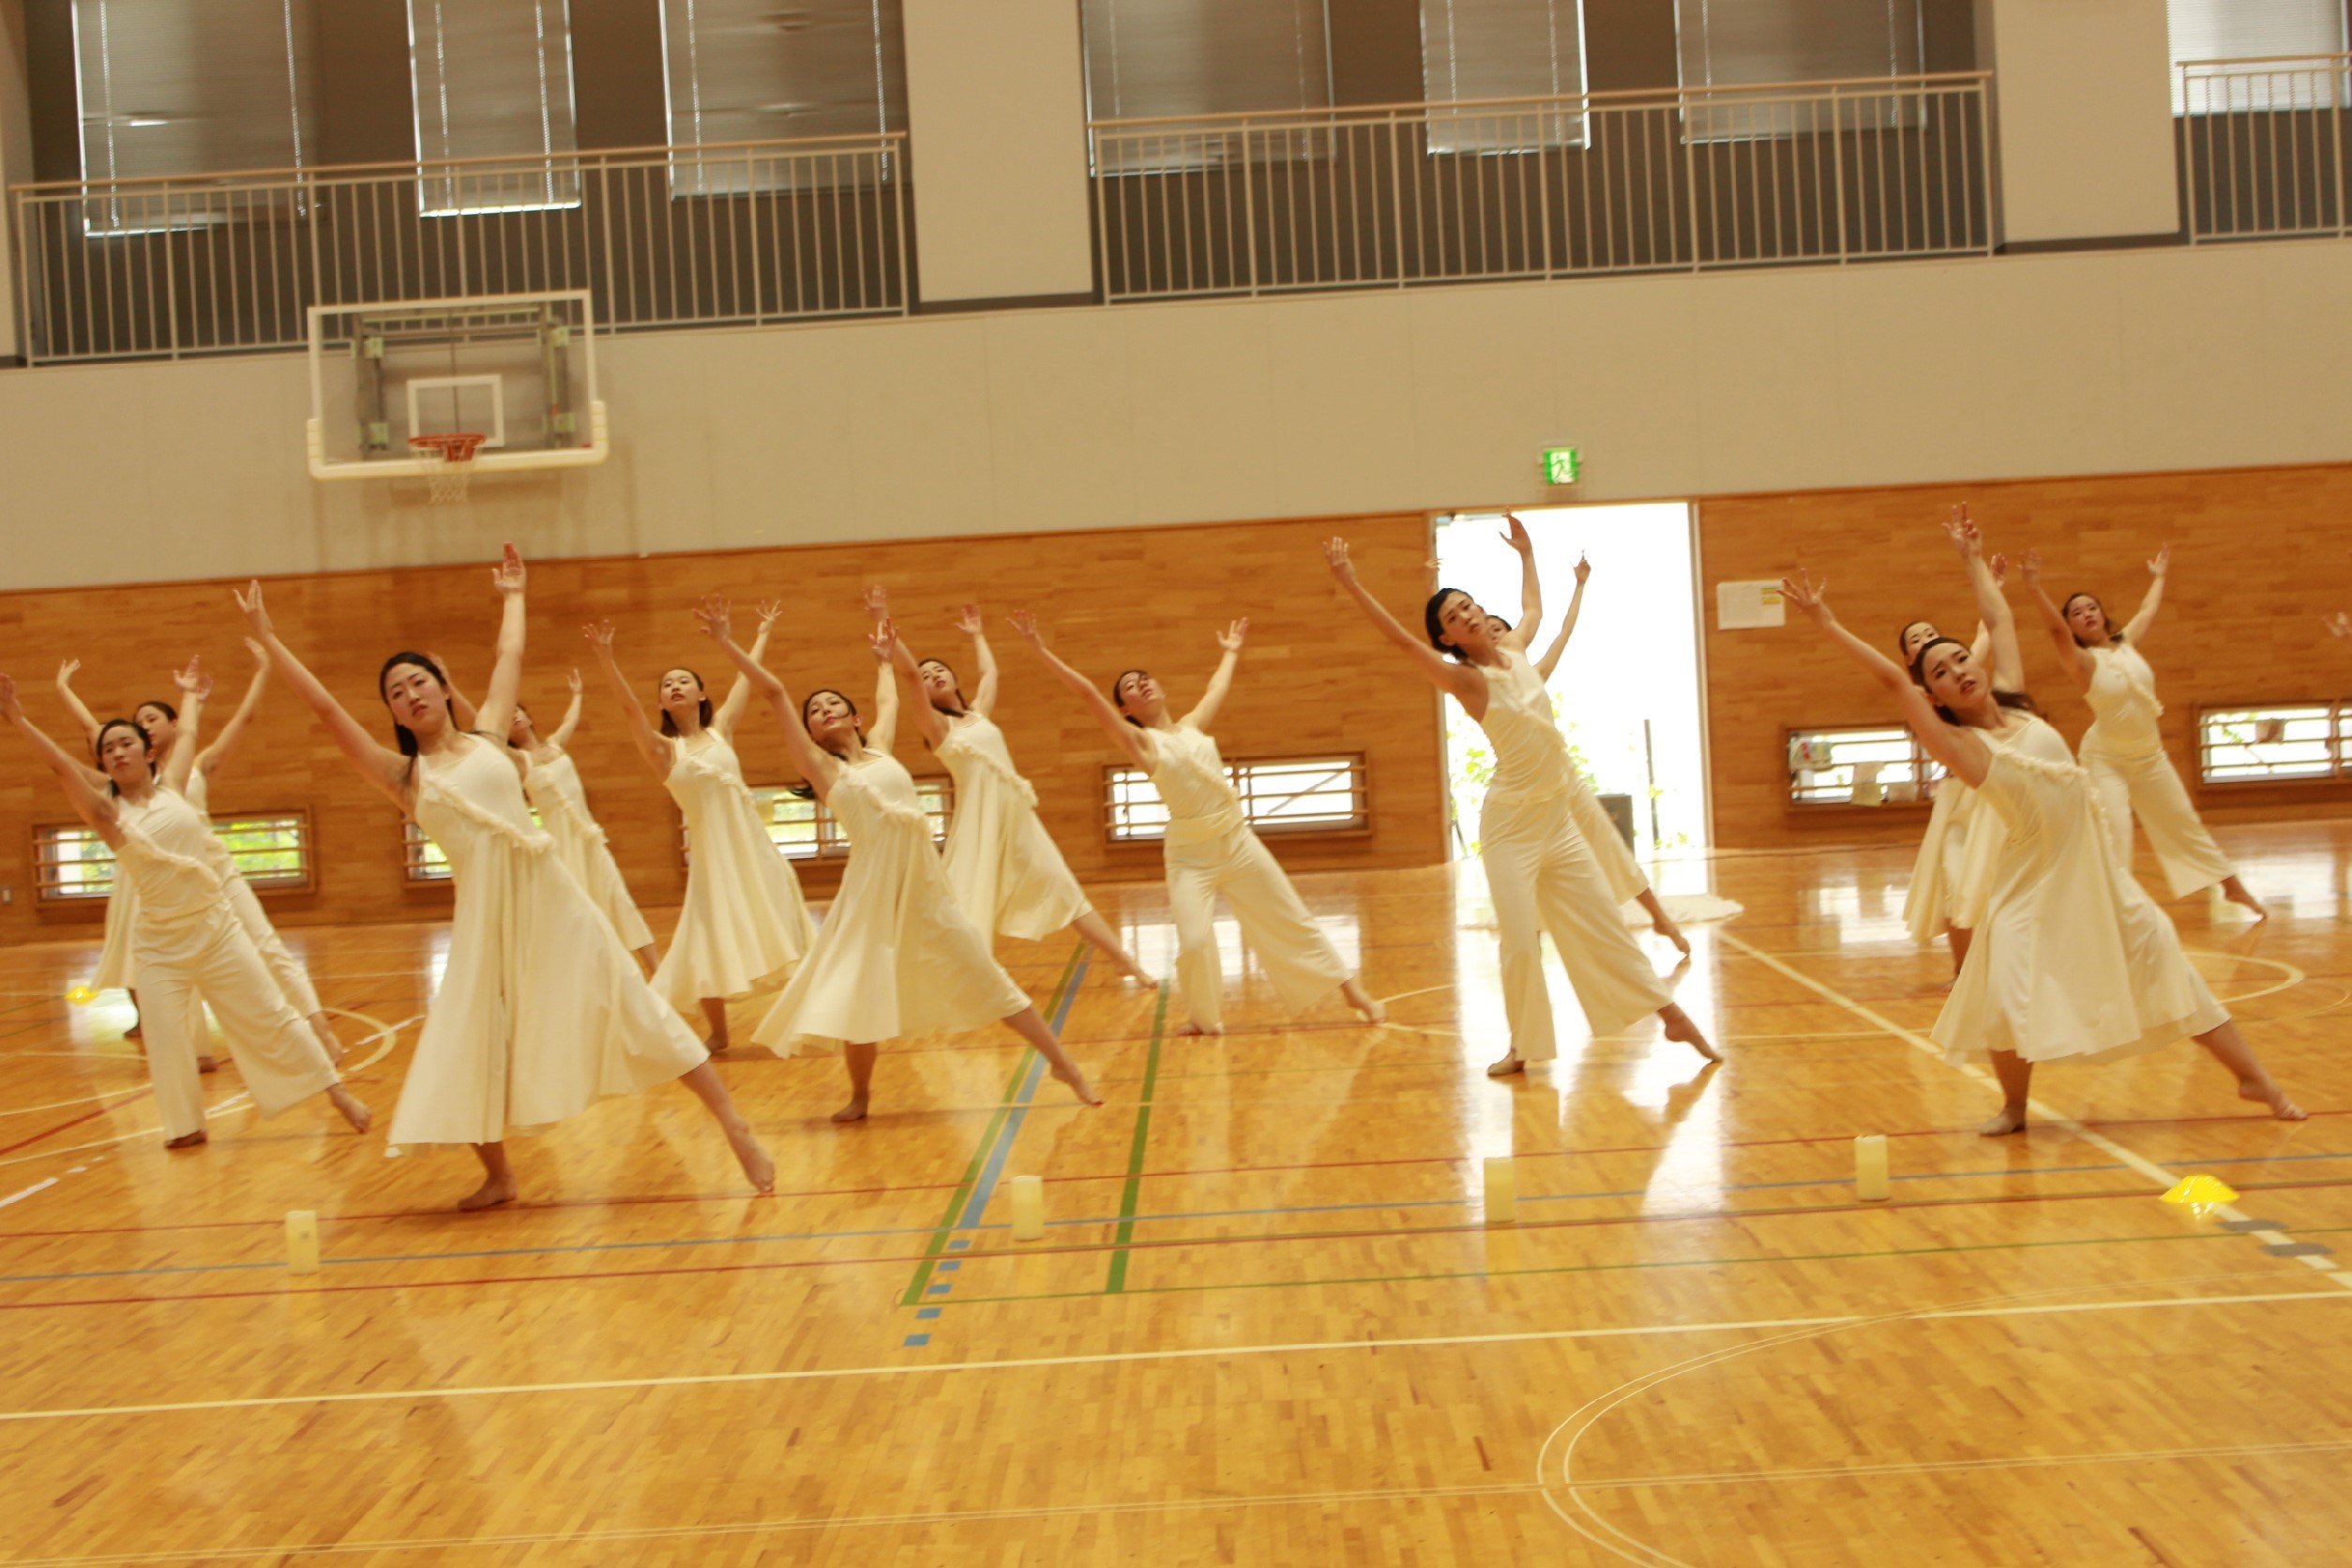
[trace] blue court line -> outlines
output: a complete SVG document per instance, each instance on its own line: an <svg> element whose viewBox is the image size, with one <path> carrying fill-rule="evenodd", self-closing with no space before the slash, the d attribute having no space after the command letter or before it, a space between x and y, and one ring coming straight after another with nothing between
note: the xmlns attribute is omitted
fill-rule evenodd
<svg viewBox="0 0 2352 1568"><path fill-rule="evenodd" d="M1012 1107L960 1216L952 1228L956 1229L975 1229L1000 1180L1035 1093L1048 1068L1044 1056L1035 1054L1012 1100ZM1091 951L1081 948L1076 968L1048 1025L1058 1036L1064 1026L1091 963Z"/></svg>
<svg viewBox="0 0 2352 1568"><path fill-rule="evenodd" d="M936 1234L935 1225L893 1228L612 1242L550 1246L325 1258L322 1266L334 1267L687 1248ZM1168 1211L1127 1216L1135 1224L1378 1211L1476 1207L1475 1198L1450 1198L1198 1211ZM260 1261L0 1276L0 1285L281 1269L281 1260ZM1968 1171L1902 1173L1892 1177L1898 1182L2111 1171L2128 1168L2112 1163L2087 1166L2005 1168ZM2211 1165L2258 1165L2352 1159L2352 1152L2242 1156L2197 1162ZM1528 1204L1652 1196L1646 1188L1522 1195L1521 1201ZM1715 1191L1735 1192L1847 1185L1843 1176L1812 1181L1719 1184ZM1118 1226L1120 1214L1048 1220L1049 1227ZM1006 1223L985 1223L966 1227L976 1231L1005 1231ZM969 1240L958 1240L950 1246L967 1248ZM1739 1214L1718 1216L1737 1221Z"/></svg>

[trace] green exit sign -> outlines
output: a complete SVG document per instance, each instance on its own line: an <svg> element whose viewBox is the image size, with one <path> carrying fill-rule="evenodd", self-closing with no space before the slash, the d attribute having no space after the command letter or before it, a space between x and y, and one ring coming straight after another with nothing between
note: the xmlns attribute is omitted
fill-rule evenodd
<svg viewBox="0 0 2352 1568"><path fill-rule="evenodd" d="M1581 464L1579 450L1571 445L1545 448L1542 454L1544 479L1547 485L1561 486L1576 484L1579 480Z"/></svg>

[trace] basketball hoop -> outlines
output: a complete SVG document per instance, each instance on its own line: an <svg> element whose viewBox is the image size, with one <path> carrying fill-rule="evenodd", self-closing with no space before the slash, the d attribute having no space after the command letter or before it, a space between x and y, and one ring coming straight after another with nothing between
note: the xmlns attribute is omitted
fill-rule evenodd
<svg viewBox="0 0 2352 1568"><path fill-rule="evenodd" d="M477 451L489 437L474 431L411 436L408 442L418 457L431 461L437 455L438 460L427 475L430 504L453 503L466 498Z"/></svg>

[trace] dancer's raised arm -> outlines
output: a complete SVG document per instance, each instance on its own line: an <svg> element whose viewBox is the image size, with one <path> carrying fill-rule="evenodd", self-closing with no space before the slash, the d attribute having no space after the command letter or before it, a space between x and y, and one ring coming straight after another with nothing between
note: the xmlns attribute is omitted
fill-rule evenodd
<svg viewBox="0 0 2352 1568"><path fill-rule="evenodd" d="M492 571L493 583L502 597L502 616L493 666L485 696L477 710L475 728L504 743L511 729L520 688L526 641L525 594L527 572L517 550L510 542L504 547L501 563Z"/></svg>
<svg viewBox="0 0 2352 1568"><path fill-rule="evenodd" d="M2143 643L2161 604L2168 574L2169 561L2169 543L2160 546L2159 555L2146 563L2152 580L2140 606L2124 628L2124 639L2134 644Z"/></svg>
<svg viewBox="0 0 2352 1568"><path fill-rule="evenodd" d="M378 788L406 811L412 772L411 760L379 744L279 638L264 603L262 585L255 580L243 594L232 594L252 634L296 695L313 711L339 749L367 781Z"/></svg>
<svg viewBox="0 0 2352 1568"><path fill-rule="evenodd" d="M1475 719L1483 715L1487 693L1486 683L1474 668L1446 657L1413 634L1363 587L1352 565L1348 540L1334 536L1324 541L1324 552L1333 576L1388 641L1414 660L1433 685L1461 701Z"/></svg>
<svg viewBox="0 0 2352 1568"><path fill-rule="evenodd" d="M580 722L584 708L583 684L580 671L575 668L567 671L566 682L569 694L569 700L563 718L552 732L544 738L548 743L560 750L565 747Z"/></svg>
<svg viewBox="0 0 2352 1568"><path fill-rule="evenodd" d="M1539 574L1533 542L1522 521L1514 514L1505 513L1507 527L1502 535L1504 542L1520 556L1522 564L1521 616L1512 629L1495 640L1500 645L1525 650L1530 646L1544 618L1544 606Z"/></svg>
<svg viewBox="0 0 2352 1568"><path fill-rule="evenodd" d="M184 791L195 761L204 709L214 685L212 677L201 670L201 656L192 657L187 667L173 672L173 682L182 694L177 728L177 741L158 771L158 781L176 791Z"/></svg>
<svg viewBox="0 0 2352 1568"><path fill-rule="evenodd" d="M1247 616L1232 622L1216 639L1222 656L1201 698L1178 722L1198 730L1204 730L1212 724L1230 691L1249 624Z"/></svg>
<svg viewBox="0 0 2352 1568"><path fill-rule="evenodd" d="M971 710L984 716L991 716L1000 686L999 666L987 637L978 605L967 602L963 605L955 627L972 640L978 678L970 704Z"/></svg>
<svg viewBox="0 0 2352 1568"><path fill-rule="evenodd" d="M673 761L666 741L653 729L639 700L618 666L613 650L614 624L609 621L592 623L583 627L583 638L591 645L600 669L618 700L634 745L657 779L667 779Z"/></svg>
<svg viewBox="0 0 2352 1568"><path fill-rule="evenodd" d="M1557 669L1580 616L1581 603L1591 569L1589 560L1580 554L1574 573L1576 584L1571 602L1558 633L1535 666L1540 677L1547 681Z"/></svg>
<svg viewBox="0 0 2352 1568"><path fill-rule="evenodd" d="M1927 750L1953 775L1971 787L1982 785L1989 770L1992 751L1984 741L1966 727L1946 722L1907 671L1840 625L1826 600L1826 582L1817 583L1802 571L1797 578L1782 580L1783 597L1815 623L1883 686L1903 709L1905 721Z"/></svg>
<svg viewBox="0 0 2352 1568"><path fill-rule="evenodd" d="M943 717L932 704L921 683L920 662L904 642L894 636L890 643L889 671L895 676L897 687L902 691L918 731L927 745L935 750L947 735L947 727Z"/></svg>
<svg viewBox="0 0 2352 1568"><path fill-rule="evenodd" d="M839 761L814 742L785 685L761 663L755 651L746 651L732 639L730 605L726 599L716 596L705 598L693 611L702 630L733 662L746 689L755 689L770 704L784 733L787 748L795 768L807 778L820 800L826 799L838 776Z"/></svg>
<svg viewBox="0 0 2352 1568"><path fill-rule="evenodd" d="M2041 582L2041 563L2037 547L2027 551L2022 564L2022 576L2036 603L2048 634L2078 693L2087 690L2097 667L2089 650L2080 646L2058 606L2051 601Z"/></svg>
<svg viewBox="0 0 2352 1568"><path fill-rule="evenodd" d="M731 742L733 731L751 696L752 684L739 675L711 720L711 728ZM763 659L768 647L774 625L784 611L781 601L762 601L757 607L760 622L749 655L755 666Z"/></svg>
<svg viewBox="0 0 2352 1568"><path fill-rule="evenodd" d="M1952 506L1944 526L1948 536L1963 561L1975 597L1982 629L1979 640L1989 649L1991 677L1996 690L2018 691L2024 688L2023 662L2013 612L2003 591L2002 579L1984 555L1982 539L1965 503Z"/></svg>
<svg viewBox="0 0 2352 1568"><path fill-rule="evenodd" d="M86 745L96 746L100 722L74 690L70 683L82 665L78 658L68 658L61 661L55 678L55 689L76 723L83 729Z"/></svg>
<svg viewBox="0 0 2352 1568"><path fill-rule="evenodd" d="M194 756L194 770L208 781L234 750L259 706L268 682L270 664L266 650L249 637L245 642L255 660L255 669L239 704L212 743ZM194 737L192 733L182 742L185 748L194 752ZM175 757L182 746L174 746Z"/></svg>
<svg viewBox="0 0 2352 1568"><path fill-rule="evenodd" d="M887 617L877 623L869 637L869 646L878 663L874 715L866 728L865 745L885 753L893 751L900 706L895 660L897 640L894 624ZM928 709L927 700L921 706Z"/></svg>
<svg viewBox="0 0 2352 1568"><path fill-rule="evenodd" d="M1037 628L1033 612L1024 610L1013 612L1008 621L1041 660L1078 697L1117 748L1138 767L1150 772L1156 761L1153 744L1148 732L1130 723L1086 676L1065 662L1046 646Z"/></svg>
<svg viewBox="0 0 2352 1568"><path fill-rule="evenodd" d="M13 678L0 672L0 716L24 735L56 776L70 804L85 823L95 829L110 846L120 846L115 805L102 783L93 784L91 771L61 747L24 715Z"/></svg>

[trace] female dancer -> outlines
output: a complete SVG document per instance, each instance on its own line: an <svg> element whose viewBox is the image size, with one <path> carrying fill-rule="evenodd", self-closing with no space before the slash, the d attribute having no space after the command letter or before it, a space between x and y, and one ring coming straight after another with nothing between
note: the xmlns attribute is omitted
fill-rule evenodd
<svg viewBox="0 0 2352 1568"><path fill-rule="evenodd" d="M1541 933L1548 928L1593 1035L1612 1034L1648 1012L1659 1015L1667 1038L1690 1045L1709 1061L1720 1060L1696 1024L1670 997L1618 916L1619 902L1567 804L1575 768L1542 682L1515 632L1497 641L1485 611L1464 592L1440 588L1426 606L1427 646L1417 641L1357 580L1345 539L1334 537L1324 547L1333 575L1388 640L1414 658L1432 684L1455 699L1486 733L1496 754L1496 770L1481 814L1480 849L1500 926L1502 979L1511 1040L1508 1053L1486 1069L1491 1076L1507 1076L1557 1057L1556 1037L1541 953ZM1532 549L1523 551L1526 604L1541 605Z"/></svg>
<svg viewBox="0 0 2352 1568"><path fill-rule="evenodd" d="M524 704L517 701L506 742L532 763L523 780L526 794L555 846L559 858L611 922L649 978L657 971L654 939L612 857L604 831L592 813L579 772L565 748L583 714L584 700L581 677L576 669L566 675L571 698L557 730L541 738ZM460 725L472 730L478 716L475 706L451 684L451 699ZM445 673L449 667L433 655Z"/></svg>
<svg viewBox="0 0 2352 1568"><path fill-rule="evenodd" d="M638 750L683 810L691 847L686 898L667 956L652 978L655 988L683 1013L699 1004L708 1022L710 1051L722 1055L731 1048L726 1002L778 986L807 952L816 932L792 867L769 838L731 740L749 697L752 684L739 676L716 712L698 673L682 667L664 671L657 690L663 716L656 735L617 664L612 649L613 626L607 622L588 626L584 633L617 696ZM781 605L762 605L753 657L762 655Z"/></svg>
<svg viewBox="0 0 2352 1568"><path fill-rule="evenodd" d="M219 1020L255 1108L265 1118L322 1092L355 1131L366 1132L371 1114L339 1081L335 1066L301 1018L288 1005L229 902L229 888L242 880L209 823L187 800L157 779L153 746L138 725L119 718L99 726L98 774L68 756L24 716L13 681L0 673L0 715L25 735L49 764L76 811L116 852L119 870L141 895L129 940L153 1015L147 1063L169 1150L207 1142L196 1063L197 1035L207 1002Z"/></svg>
<svg viewBox="0 0 2352 1568"><path fill-rule="evenodd" d="M1917 658L1918 681L1839 626L1821 585L1803 575L1783 583L1784 595L1892 693L1922 746L2000 817L2006 828L1984 917L1932 1036L1953 1060L1987 1054L2003 1093L2002 1109L1980 1129L1993 1137L2025 1126L2034 1064L2054 1060L2110 1061L2153 1048L2191 1034L2237 1077L2240 1097L2266 1104L2278 1120L2301 1120L2305 1114L2277 1085L2183 956L2173 925L2111 852L2095 789L2055 729L2017 705L2021 695L1996 692L1963 644L1945 639L1924 645Z"/></svg>
<svg viewBox="0 0 2352 1568"><path fill-rule="evenodd" d="M2095 596L2084 592L2072 595L2061 608L2051 601L2041 584L2039 550L2027 553L2023 574L2076 689L2096 716L2080 746L2082 761L2099 793L2117 864L2131 865L2131 821L2136 815L2160 862L2172 899L2218 883L2225 897L2262 920L2268 912L2242 882L2200 821L2166 752L2156 719L2164 710L2155 694L2153 672L2138 650L2161 603L2170 561L2168 544L2148 565L2152 582L2137 612L2118 630Z"/></svg>
<svg viewBox="0 0 2352 1568"><path fill-rule="evenodd" d="M1692 946L1677 923L1667 914L1634 854L1577 766L1568 770L1567 802L1578 832L1591 850L1619 905L1636 900L1650 916L1652 933L1665 937L1687 959ZM1547 685L1560 663L1580 616L1581 601L1592 567L1581 554L1575 569L1576 589L1559 632L1534 666L1539 679ZM1523 568L1531 565L1531 542L1515 516L1505 538L1517 550L1525 540ZM1488 627L1499 644L1509 640L1515 629L1513 624L1488 612ZM1530 622L1530 638L1540 619L1540 603L1531 616L1523 604L1523 618ZM1515 644L1524 652L1529 639L1520 637Z"/></svg>
<svg viewBox="0 0 2352 1568"><path fill-rule="evenodd" d="M209 786L213 776L234 749L257 708L267 683L269 665L266 651L249 638L246 644L256 659L256 668L238 707L213 743L197 751L204 706L209 695L209 679L200 690L184 686L185 707L176 728L178 741L159 770L163 783L178 791L210 825ZM227 885L232 907L287 1003L304 1017L331 1061L339 1063L346 1054L304 965L292 954L269 920L254 890L240 872Z"/></svg>
<svg viewBox="0 0 2352 1568"><path fill-rule="evenodd" d="M124 988L133 1007L134 1018L124 1038L136 1040L143 1034L130 932L135 920L137 894L125 879L110 893L99 965L89 985L92 991ZM170 757L176 738L177 710L166 701L143 701L133 710L132 718L153 746L158 767ZM83 731L95 755L99 722L72 688L71 682L82 662L78 659L62 660L54 680L57 693ZM205 1071L213 1070L207 1056Z"/></svg>
<svg viewBox="0 0 2352 1568"><path fill-rule="evenodd" d="M647 987L611 927L555 857L550 836L532 827L520 783L521 762L495 739L509 724L524 648L524 566L510 544L491 576L504 602L495 663L480 714L492 734L482 738L460 731L441 673L426 655L398 652L382 668L379 690L393 717L399 751L382 747L277 637L257 581L236 598L258 641L363 778L391 799L446 852L457 891L448 965L421 1031L388 1134L391 1144L461 1143L471 1146L486 1170L483 1184L458 1205L468 1211L509 1202L519 1192L504 1142L507 1130L544 1127L584 1110L596 1099L678 1079L696 1093L721 1126L741 1167L761 1192L773 1190L774 1167L689 1030Z"/></svg>
<svg viewBox="0 0 2352 1568"><path fill-rule="evenodd" d="M841 884L807 957L754 1033L754 1040L785 1056L802 1040L842 1044L852 1098L832 1119L844 1123L867 1118L879 1044L885 1039L1005 1022L1049 1063L1052 1074L1088 1106L1102 1103L1025 993L992 958L987 939L957 909L911 775L889 753L895 731L897 701L891 627L885 620L870 640L880 666L873 732L862 731L854 705L839 692L820 688L796 707L780 681L732 641L728 601L713 596L695 611L704 629L774 708L793 762L843 826L853 847Z"/></svg>
<svg viewBox="0 0 2352 1568"><path fill-rule="evenodd" d="M1981 918L2000 828L1998 816L1977 810L1974 792L1949 774L1937 788L1926 830L1906 894L1905 918L1915 942L1927 942L1941 928L1948 940L1955 978L1964 963L1976 921ZM1943 527L1964 563L1978 607L1979 629L1969 653L1979 671L1989 669L1995 692L2023 691L2022 657L2011 611L2002 589L2006 575L2006 558L1997 555L1987 560L1966 503L1952 507ZM1902 664L1908 668L1927 644L1944 640L1932 623L1922 620L1907 624L1897 636Z"/></svg>
<svg viewBox="0 0 2352 1568"><path fill-rule="evenodd" d="M1168 896L1178 935L1177 976L1189 1017L1180 1034L1223 1034L1221 966L1214 924L1215 897L1225 893L1245 940L1288 1009L1300 1012L1337 991L1369 1024L1384 1023L1386 1009L1370 996L1315 923L1278 863L1247 823L1209 728L1230 689L1249 622L1237 620L1217 639L1222 657L1200 701L1180 718L1170 717L1163 689L1146 671L1127 670L1114 682L1108 701L1086 677L1046 648L1031 612L1022 611L1010 621L1040 658L1078 696L1123 755L1151 776L1170 817L1162 842Z"/></svg>
<svg viewBox="0 0 2352 1568"><path fill-rule="evenodd" d="M895 668L912 703L919 731L954 779L956 807L944 852L944 870L959 905L975 927L1031 942L1070 927L1108 958L1125 979L1146 986L1153 982L1093 907L1036 814L1036 792L1013 765L1004 735L992 718L1000 674L976 606L965 604L955 628L972 638L979 680L974 697L967 701L952 669L940 659L917 660L902 641L893 640Z"/></svg>

